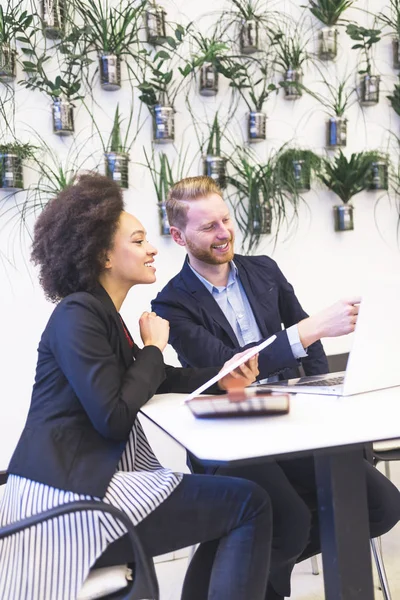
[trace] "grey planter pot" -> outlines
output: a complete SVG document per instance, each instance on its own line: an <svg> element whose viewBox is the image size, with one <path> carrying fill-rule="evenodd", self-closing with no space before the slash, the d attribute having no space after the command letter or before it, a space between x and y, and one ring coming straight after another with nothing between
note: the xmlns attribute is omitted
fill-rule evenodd
<svg viewBox="0 0 400 600"><path fill-rule="evenodd" d="M66 136L74 134L74 121L73 106L71 102L65 100L57 99L53 101L52 108L53 133L60 136Z"/></svg>
<svg viewBox="0 0 400 600"><path fill-rule="evenodd" d="M285 100L290 100L290 101L299 99L302 95L302 91L301 86L303 79L303 72L299 69L288 69L285 73L283 82L284 94Z"/></svg>
<svg viewBox="0 0 400 600"><path fill-rule="evenodd" d="M371 175L370 182L368 186L368 190L388 190L389 184L388 165L387 161L382 159L373 162L371 166Z"/></svg>
<svg viewBox="0 0 400 600"><path fill-rule="evenodd" d="M392 52L393 68L399 70L400 68L400 42L399 38L393 38L392 41Z"/></svg>
<svg viewBox="0 0 400 600"><path fill-rule="evenodd" d="M22 159L17 154L10 152L0 153L0 189L13 190L23 189L23 182Z"/></svg>
<svg viewBox="0 0 400 600"><path fill-rule="evenodd" d="M347 119L339 117L331 117L326 124L326 146L329 148L345 147L347 142Z"/></svg>
<svg viewBox="0 0 400 600"><path fill-rule="evenodd" d="M5 83L9 83L13 81L16 77L16 51L8 44L2 44L0 47L0 82Z"/></svg>
<svg viewBox="0 0 400 600"><path fill-rule="evenodd" d="M337 46L338 30L334 27L324 27L319 31L318 38L319 42L318 47L318 55L320 59L326 61L335 59L337 55Z"/></svg>
<svg viewBox="0 0 400 600"><path fill-rule="evenodd" d="M251 143L255 143L263 141L266 139L266 114L260 111L250 111L248 114L248 120L247 124L248 134L248 141Z"/></svg>
<svg viewBox="0 0 400 600"><path fill-rule="evenodd" d="M250 232L254 235L266 235L271 234L272 228L272 213L271 204L262 202L257 208L253 209L251 217L253 218L250 222Z"/></svg>
<svg viewBox="0 0 400 600"><path fill-rule="evenodd" d="M49 39L59 39L63 37L65 28L65 0L41 0L41 12L44 34Z"/></svg>
<svg viewBox="0 0 400 600"><path fill-rule="evenodd" d="M175 129L174 124L175 112L173 107L160 104L153 106L153 141L160 144L173 142L175 138Z"/></svg>
<svg viewBox="0 0 400 600"><path fill-rule="evenodd" d="M164 43L166 40L166 18L165 20L166 13L162 7L158 5L154 5L146 11L145 16L146 25L147 43L154 45L158 45Z"/></svg>
<svg viewBox="0 0 400 600"><path fill-rule="evenodd" d="M100 78L101 88L107 91L115 91L121 89L121 60L118 55L105 53L99 56Z"/></svg>
<svg viewBox="0 0 400 600"><path fill-rule="evenodd" d="M105 172L107 177L112 180L124 189L128 189L129 185L129 154L125 153L111 152L104 153L105 163Z"/></svg>
<svg viewBox="0 0 400 600"><path fill-rule="evenodd" d="M259 49L259 24L257 20L251 19L245 20L243 19L240 26L239 38L240 42L240 52L243 54L251 54L257 52Z"/></svg>
<svg viewBox="0 0 400 600"><path fill-rule="evenodd" d="M212 178L216 182L218 186L222 189L226 188L227 183L226 172L226 159L219 156L207 155L203 160L203 174Z"/></svg>
<svg viewBox="0 0 400 600"><path fill-rule="evenodd" d="M353 211L354 207L350 204L341 204L333 207L334 215L334 221L335 231L346 231L353 230L354 228Z"/></svg>
<svg viewBox="0 0 400 600"><path fill-rule="evenodd" d="M360 103L364 106L368 106L375 105L379 103L380 80L380 76L376 76L366 74L362 76L360 83Z"/></svg>
<svg viewBox="0 0 400 600"><path fill-rule="evenodd" d="M207 96L215 96L218 92L218 73L215 67L212 63L205 63L200 69L200 80L199 91L200 95Z"/></svg>
<svg viewBox="0 0 400 600"><path fill-rule="evenodd" d="M295 188L298 192L303 193L308 192L311 188L311 171L309 165L305 163L305 161L301 159L293 160L293 168L294 182Z"/></svg>
<svg viewBox="0 0 400 600"><path fill-rule="evenodd" d="M165 203L161 202L163 203L158 203L159 212L160 230L160 235L163 236L170 236L170 226L168 220Z"/></svg>

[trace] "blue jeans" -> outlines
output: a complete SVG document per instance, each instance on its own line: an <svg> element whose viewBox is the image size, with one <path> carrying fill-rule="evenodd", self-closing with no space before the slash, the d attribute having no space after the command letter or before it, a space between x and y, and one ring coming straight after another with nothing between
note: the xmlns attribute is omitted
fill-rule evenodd
<svg viewBox="0 0 400 600"><path fill-rule="evenodd" d="M135 527L148 556L155 556L200 543L187 571L183 587L182 600L264 600L266 592L269 569L272 537L272 516L271 505L268 494L255 483L238 478L203 475L184 475L183 480L167 499ZM108 548L112 551L113 562L130 562L129 551L126 541L123 537ZM98 566L104 565L108 561L102 561Z"/></svg>

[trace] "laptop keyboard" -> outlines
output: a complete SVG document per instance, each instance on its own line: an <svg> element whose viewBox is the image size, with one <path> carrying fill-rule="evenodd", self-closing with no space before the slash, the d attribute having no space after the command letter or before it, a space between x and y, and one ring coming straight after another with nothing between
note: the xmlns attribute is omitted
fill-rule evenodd
<svg viewBox="0 0 400 600"><path fill-rule="evenodd" d="M317 380L318 381L309 381L297 382L296 385L297 386L305 385L310 386L335 386L343 384L344 378L343 376L338 376L340 377L335 377Z"/></svg>

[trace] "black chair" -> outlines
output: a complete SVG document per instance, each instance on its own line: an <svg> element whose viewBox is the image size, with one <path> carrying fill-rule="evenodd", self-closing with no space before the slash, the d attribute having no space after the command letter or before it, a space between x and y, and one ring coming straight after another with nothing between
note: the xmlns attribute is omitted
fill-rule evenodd
<svg viewBox="0 0 400 600"><path fill-rule="evenodd" d="M110 514L124 525L127 530L127 535L133 551L135 568L133 581L122 584L121 588L103 596L90 596L105 600L159 600L159 590L153 562L145 553L134 527L127 515L115 507L103 502L82 500L64 504L41 513L0 528L0 540L15 534L25 529L66 514L83 511L99 511ZM85 591L89 586L93 586L93 579L96 579L95 588L102 590L107 589L107 581L110 577L114 567L99 569L92 569L79 594L78 598L89 597ZM7 474L0 471L0 485L5 484L7 479Z"/></svg>

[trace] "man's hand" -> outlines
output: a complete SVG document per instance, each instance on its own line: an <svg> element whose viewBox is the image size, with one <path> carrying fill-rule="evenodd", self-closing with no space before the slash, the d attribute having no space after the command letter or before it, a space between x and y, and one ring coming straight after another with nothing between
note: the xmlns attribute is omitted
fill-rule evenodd
<svg viewBox="0 0 400 600"><path fill-rule="evenodd" d="M236 369L217 382L220 389L229 391L232 390L242 389L248 386L255 381L259 373L258 366L258 354L257 354L241 365ZM224 364L223 369L225 369L238 360L241 356L245 356L248 350L237 354Z"/></svg>
<svg viewBox="0 0 400 600"><path fill-rule="evenodd" d="M348 334L354 331L357 319L361 297L357 296L343 299L324 310L298 323L298 328L300 340L304 348L305 348L321 338L326 337L334 337Z"/></svg>

